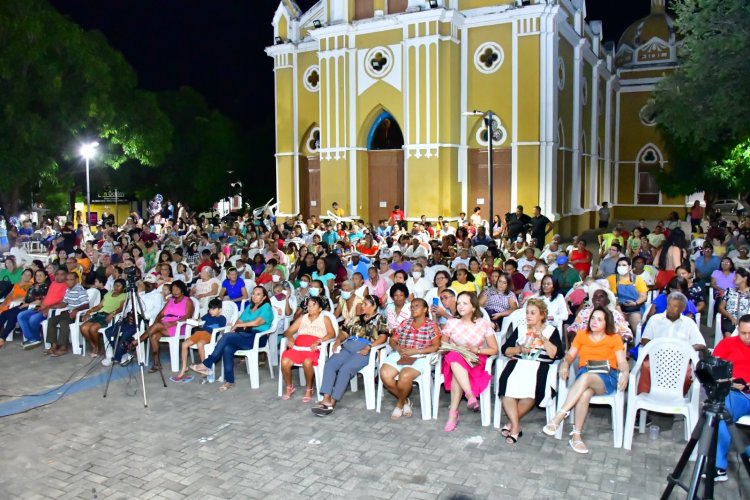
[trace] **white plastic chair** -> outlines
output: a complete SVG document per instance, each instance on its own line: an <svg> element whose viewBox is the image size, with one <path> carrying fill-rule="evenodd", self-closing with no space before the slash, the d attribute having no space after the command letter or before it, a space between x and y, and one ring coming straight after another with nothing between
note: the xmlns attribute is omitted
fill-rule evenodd
<svg viewBox="0 0 750 500"><path fill-rule="evenodd" d="M48 343L47 340L48 320L53 317L66 311L65 307L59 309L51 309L48 313L47 320L42 321L41 325L42 329L42 339L44 342L45 349L51 349L51 343Z"/></svg>
<svg viewBox="0 0 750 500"><path fill-rule="evenodd" d="M432 375L432 369L431 367L413 381L418 385L420 397L420 403L422 418L424 420L430 420L432 415L431 391ZM383 394L384 390L382 381L382 377L378 376L378 388L376 400L376 412L380 413L381 409ZM385 357L381 357L380 366L379 370L382 368ZM396 380L399 378L396 375Z"/></svg>
<svg viewBox="0 0 750 500"><path fill-rule="evenodd" d="M257 333L254 338L254 344L252 348L247 350L239 350L235 352L235 356L240 356L245 358L247 371L250 379L251 389L259 389L259 355L262 351L266 353L269 370L271 378L274 379L273 368L274 364L271 361L271 343L276 341L275 337L280 319L279 315L274 310L272 323L268 329ZM260 342L263 337L268 337L265 347L260 347Z"/></svg>
<svg viewBox="0 0 750 500"><path fill-rule="evenodd" d="M82 316L89 310L87 309L77 313L75 320L70 326L70 340L72 347L73 354L79 354L85 357L86 351L86 340L82 338L80 331L80 327L82 323ZM101 300L101 293L95 288L91 288L87 290L89 302L89 309L98 306Z"/></svg>
<svg viewBox="0 0 750 500"><path fill-rule="evenodd" d="M735 423L738 425L746 426L750 426L750 415L747 415L742 417Z"/></svg>
<svg viewBox="0 0 750 500"><path fill-rule="evenodd" d="M378 356L386 356L389 352L389 347L386 343L371 348L369 355L368 364L357 373L362 376L365 390L366 410L374 410L376 406L375 396L376 398L376 393L375 378L379 376L378 368L379 364ZM350 380L350 392L358 392L358 377L356 376ZM335 354L333 351L333 346L331 343L331 350L329 357Z"/></svg>
<svg viewBox="0 0 750 500"><path fill-rule="evenodd" d="M673 338L658 338L641 347L636 364L631 373L628 385L628 405L623 446L626 450L630 449L633 442L633 429L637 410L641 410L638 430L642 435L646 430L646 418L647 410L674 415L685 415L685 441L689 440L693 429L698 420L700 392L700 385L695 378L686 397L683 393L683 386L690 362L695 367L698 363L698 354L688 342ZM636 394L644 359L649 358L651 377L651 388L649 393Z"/></svg>
<svg viewBox="0 0 750 500"><path fill-rule="evenodd" d="M162 337L159 342L169 344L170 362L172 372L179 372L180 366L180 341L186 339L190 330L190 326L185 322L177 322L174 336L170 337ZM195 297L190 297L194 307L193 320L197 320L200 318L199 301Z"/></svg>
<svg viewBox="0 0 750 500"><path fill-rule="evenodd" d="M318 365L314 367L316 387L316 394L318 401L323 400L320 391L320 386L322 382L323 372L328 355L329 350L329 346L334 340L339 332L338 323L332 312L328 311L322 311L321 313L324 317L328 317L333 327L334 333L334 338L321 343L319 351ZM281 364L279 361L278 386L278 396L281 397L283 393L283 375L281 371ZM283 337L279 346L279 360L287 347L286 337ZM305 386L305 382L304 370L299 369L300 384ZM301 367L301 364L295 364L294 367Z"/></svg>
<svg viewBox="0 0 750 500"><path fill-rule="evenodd" d="M621 448L623 440L625 401L624 392L617 390L614 394L593 396L590 401L590 405L605 405L610 406L612 419L613 431L613 440L615 448ZM562 380L558 380L558 411L562 406L567 398L568 386L575 382L577 369L576 365L571 364L567 383ZM570 411L570 423L574 422L575 414L575 407ZM558 433L562 434L563 423L558 428Z"/></svg>
<svg viewBox="0 0 750 500"><path fill-rule="evenodd" d="M715 306L714 289L709 286L708 289L708 309L706 318L707 320L707 325L710 329L713 325L714 318L713 313L715 310ZM720 318L716 321L720 323Z"/></svg>
<svg viewBox="0 0 750 500"><path fill-rule="evenodd" d="M491 399L492 401L492 385L490 382L478 397L479 401L481 421L483 427L489 426L492 416ZM437 420L440 403L440 389L444 384L444 375L442 371L442 359L438 359L435 369L434 383L432 401L432 418ZM492 368L497 356L490 356L486 358L485 367L485 371L492 376Z"/></svg>
<svg viewBox="0 0 750 500"><path fill-rule="evenodd" d="M687 396L683 395L684 382L690 363L695 367L699 360L697 353L688 342L674 338L658 338L651 341L640 349L639 358L630 375L628 390L628 404L623 447L629 451L632 444L636 412L640 409L639 433L645 433L647 411L684 416L686 424L684 429L685 440L689 440L691 433L698 419L699 410L700 385L695 377ZM649 357L651 380L650 393L636 394L643 363L647 355Z"/></svg>
<svg viewBox="0 0 750 500"><path fill-rule="evenodd" d="M485 245L477 245L473 247L474 252L477 258L481 260L482 256L488 251L488 247Z"/></svg>

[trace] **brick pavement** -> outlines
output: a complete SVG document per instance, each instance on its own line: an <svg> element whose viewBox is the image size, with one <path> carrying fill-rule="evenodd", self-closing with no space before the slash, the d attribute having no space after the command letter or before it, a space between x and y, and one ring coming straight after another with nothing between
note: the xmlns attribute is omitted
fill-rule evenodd
<svg viewBox="0 0 750 500"><path fill-rule="evenodd" d="M237 387L224 394L217 393L218 385L171 384L164 390L157 375L147 375L149 408L143 409L140 393L134 394L137 380L120 379L112 384L108 398L103 400L100 387L70 395L53 405L0 420L0 498L47 499L307 498L443 498L447 499L514 498L649 499L659 495L684 443L674 443L671 438L671 418L653 416L664 432L658 442L636 434L632 452L613 449L608 408L593 409L585 436L592 453L587 456L575 455L566 442L543 436L544 412L536 411L525 420L525 433L516 446L505 445L494 428L481 428L478 414L463 412L459 428L448 436L442 431L446 410L436 422L414 418L395 423L388 419L394 400L386 394L381 415L364 409L364 392L348 393L335 413L325 419L314 417L298 392L291 401L282 401L276 396L277 384L261 369L261 389L252 391L242 366L237 366ZM0 394L29 392L53 387L89 360L71 355L55 360L42 356L40 350L24 352L13 342L0 351ZM738 486L734 479L717 486L716 498L737 498ZM449 397L442 396L444 409Z"/></svg>

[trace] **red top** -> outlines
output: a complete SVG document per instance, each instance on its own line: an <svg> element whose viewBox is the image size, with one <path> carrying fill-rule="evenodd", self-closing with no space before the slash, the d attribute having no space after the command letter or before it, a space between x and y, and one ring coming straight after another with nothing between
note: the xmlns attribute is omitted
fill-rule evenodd
<svg viewBox="0 0 750 500"><path fill-rule="evenodd" d="M586 249L581 251L576 248L571 251L571 255L570 260L573 261L583 259L588 257L590 260L591 256L591 252ZM573 264L573 267L580 272L584 272L587 276L589 274L591 266L591 261L585 263L577 263Z"/></svg>
<svg viewBox="0 0 750 500"><path fill-rule="evenodd" d="M57 303L62 302L66 292L67 286L65 282L61 283L54 281L49 286L47 294L42 302L44 306L50 306Z"/></svg>
<svg viewBox="0 0 750 500"><path fill-rule="evenodd" d="M746 345L738 336L735 336L722 339L713 352L714 356L733 363L733 378L740 378L744 379L746 383L750 382L750 346Z"/></svg>
<svg viewBox="0 0 750 500"><path fill-rule="evenodd" d="M405 215L404 211L399 209L400 210L393 210L390 215L390 218L395 221L402 221L405 219Z"/></svg>

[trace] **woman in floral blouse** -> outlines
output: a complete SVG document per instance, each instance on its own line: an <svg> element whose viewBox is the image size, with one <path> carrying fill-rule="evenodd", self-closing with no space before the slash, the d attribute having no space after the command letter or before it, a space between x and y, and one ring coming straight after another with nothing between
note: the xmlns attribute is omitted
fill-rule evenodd
<svg viewBox="0 0 750 500"><path fill-rule="evenodd" d="M373 347L384 344L388 336L388 328L386 319L377 312L380 305L378 297L371 294L363 299L362 308L363 313L347 323L346 328L340 328L338 337L333 345L333 352L340 347L340 351L329 358L325 365L320 392L324 395L323 400L312 408L312 412L318 416L327 416L333 412L337 402L341 400L351 379L363 368L369 363L370 353Z"/></svg>

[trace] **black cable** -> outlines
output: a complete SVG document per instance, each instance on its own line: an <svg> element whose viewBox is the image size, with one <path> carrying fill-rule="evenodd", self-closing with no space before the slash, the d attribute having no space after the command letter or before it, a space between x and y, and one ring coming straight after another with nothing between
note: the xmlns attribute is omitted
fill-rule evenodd
<svg viewBox="0 0 750 500"><path fill-rule="evenodd" d="M96 366L98 358L94 358L85 368L88 368L79 379L69 385L55 399L46 403L41 403L18 412L0 416L0 418L24 414L37 409L52 405L64 397L71 388L81 381L88 375L93 372L93 371ZM46 392L44 394L48 394L54 390L60 389L65 383L56 388ZM38 394L32 396L38 396L43 394ZM69 380L74 376L70 376L68 380ZM80 370L80 367L74 374Z"/></svg>
<svg viewBox="0 0 750 500"><path fill-rule="evenodd" d="M99 362L99 358L93 358L89 363L78 368L61 384L53 388L41 393L27 394L0 394L0 398L10 398L33 397L37 397L44 396L50 393L58 390L66 384L72 379L73 379L78 372L83 369L87 369L98 362ZM85 377L90 371L89 369L84 375ZM74 383L78 383L81 379L80 379Z"/></svg>

